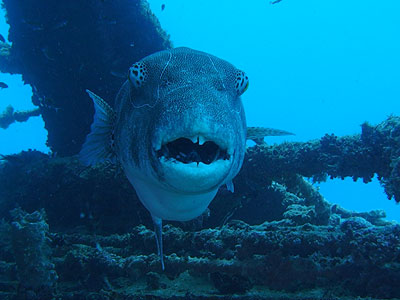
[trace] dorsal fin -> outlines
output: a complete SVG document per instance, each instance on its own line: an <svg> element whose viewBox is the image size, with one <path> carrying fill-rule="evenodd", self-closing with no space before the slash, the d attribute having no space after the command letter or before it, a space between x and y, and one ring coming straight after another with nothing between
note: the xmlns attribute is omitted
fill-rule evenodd
<svg viewBox="0 0 400 300"><path fill-rule="evenodd" d="M264 137L269 136L280 136L289 135L293 135L295 134L286 131L272 128L258 127L247 127L247 139L252 140L257 144L262 144L264 141Z"/></svg>
<svg viewBox="0 0 400 300"><path fill-rule="evenodd" d="M80 161L86 165L93 165L100 162L108 161L115 162L115 155L113 147L113 129L115 117L115 114L112 108L101 98L87 89L86 91L93 101L95 109L95 113L93 122L91 126L91 131L86 140L79 154Z"/></svg>

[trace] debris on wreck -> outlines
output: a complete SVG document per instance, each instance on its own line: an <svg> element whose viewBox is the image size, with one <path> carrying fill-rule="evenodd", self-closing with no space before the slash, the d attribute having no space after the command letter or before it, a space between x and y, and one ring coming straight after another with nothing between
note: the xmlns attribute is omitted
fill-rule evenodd
<svg viewBox="0 0 400 300"><path fill-rule="evenodd" d="M376 126L365 123L361 126L362 130L361 134L339 137L329 133L320 139L303 143L299 142L283 143L279 145L262 145L258 147L248 148L248 154L251 159L247 160L243 168L249 176L257 176L261 178L284 177L293 173L312 178L314 182L323 181L329 178L339 178L352 177L354 181L362 179L364 183L369 183L376 174L383 187L389 199L393 198L400 203L400 117L391 116L386 120Z"/></svg>
<svg viewBox="0 0 400 300"><path fill-rule="evenodd" d="M14 111L14 108L10 105L6 107L6 108L0 116L0 128L5 129L7 129L12 123L17 122L26 122L30 117L39 116L40 116L40 109L36 109L24 111Z"/></svg>
<svg viewBox="0 0 400 300"><path fill-rule="evenodd" d="M51 261L51 252L49 234L49 227L45 220L45 213L43 209L29 214L18 208L10 212L14 221L11 224L11 242L17 268L17 277L19 282L18 293L19 297L34 299L52 299L55 290L58 277L55 270L55 266Z"/></svg>
<svg viewBox="0 0 400 300"><path fill-rule="evenodd" d="M8 73L12 74L16 73L15 63L14 62L12 57L10 53L11 47L10 43L0 41L0 72L4 73Z"/></svg>
<svg viewBox="0 0 400 300"><path fill-rule="evenodd" d="M9 87L8 86L6 83L2 82L0 82L0 89L4 89Z"/></svg>
<svg viewBox="0 0 400 300"><path fill-rule="evenodd" d="M158 284L153 289L171 289L184 273L188 271L193 281L201 279L208 287L211 294L245 294L253 289L253 293L264 288L289 292L319 288L332 289L332 297L335 293L334 289L347 291L354 295L388 298L400 296L393 283L400 279L396 259L399 254L400 237L400 224L388 224L376 227L361 217L351 217L343 220L340 226L317 226L309 224L300 225L290 224L289 219L278 222L266 222L260 225L252 226L240 221L231 222L222 228L206 229L195 232L187 232L167 224L164 237L168 242L165 272L160 272L156 255L147 247L153 239L152 231L142 226L137 226L127 234L107 237L77 234L64 234L62 248L69 253L65 261L59 260L58 268L70 273L67 277L72 277L72 273L81 274L81 280L85 280L84 275L89 273L91 267L100 271L90 275L101 277L86 279L88 284L102 281L102 277L106 275L111 286L119 285L115 279L120 278L122 274L130 274L130 287L139 290L146 282L138 282L135 286L132 282L148 276L148 272L159 274L161 283L169 282L169 288ZM112 259L105 260L94 246L95 242L100 243ZM71 251L73 245L82 247L83 252ZM68 270L68 266L76 266L74 270ZM377 237L382 241L377 244Z"/></svg>
<svg viewBox="0 0 400 300"><path fill-rule="evenodd" d="M346 217L339 210L330 216L332 220L340 219L339 223L333 222L325 226L298 223L294 220L286 219L252 226L235 219L220 228L205 228L198 231L188 232L169 224L164 227L166 244L165 271L161 271L157 255L152 252L153 232L141 224L124 234L104 235L87 233L80 230L73 232L55 232L51 234L53 253L51 258L59 277L56 297L81 297L88 293L101 299L127 297L151 297L155 299L187 299L187 290L191 291L191 299L201 299L218 295L218 299L229 299L234 293L236 299L360 299L356 297L379 298L396 298L400 296L396 284L400 279L398 264L400 241L400 225L382 221L375 213L369 214L370 222L363 217L350 215ZM13 261L2 261L3 266L11 265Z"/></svg>

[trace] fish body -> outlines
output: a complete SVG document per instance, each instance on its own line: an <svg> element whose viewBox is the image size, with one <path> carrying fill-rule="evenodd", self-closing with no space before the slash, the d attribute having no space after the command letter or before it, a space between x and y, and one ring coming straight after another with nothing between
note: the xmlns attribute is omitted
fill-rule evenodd
<svg viewBox="0 0 400 300"><path fill-rule="evenodd" d="M240 169L244 158L246 135L246 123L244 111L240 97L242 91L237 83L245 77L244 73L227 62L205 53L186 48L177 48L156 53L145 58L130 69L130 79L123 84L117 96L114 109L109 108L103 100L91 93L92 98L97 99L106 114L101 117L106 119L107 129L99 143L99 134L96 128L96 119L81 153L81 159L89 165L107 159L120 162L128 178L134 187L141 201L154 217L166 220L186 221L195 218L205 210L220 186L231 181Z"/></svg>
<svg viewBox="0 0 400 300"><path fill-rule="evenodd" d="M2 82L0 82L0 87L1 89L8 88L8 85L6 83Z"/></svg>
<svg viewBox="0 0 400 300"><path fill-rule="evenodd" d="M220 186L231 180L238 172L242 164L245 150L246 126L244 112L239 94L235 89L237 69L228 63L208 54L185 48L178 48L157 53L134 65L129 72L131 80L125 83L118 96L116 108L117 116L115 131L116 151L128 177L146 208L156 217L166 220L186 221L195 218L205 210ZM145 77L141 83L131 83L142 75ZM134 74L137 70L138 76Z"/></svg>
<svg viewBox="0 0 400 300"><path fill-rule="evenodd" d="M162 241L161 236L162 220L186 221L195 218L204 212L220 187L225 184L233 191L232 179L236 176L242 165L245 153L246 137L246 119L240 95L248 88L248 79L245 73L239 70L229 63L212 55L187 48L176 48L155 53L134 64L129 70L128 80L123 84L115 100L115 107L111 108L106 102L92 92L88 91L95 104L95 115L91 130L80 153L81 160L88 165L107 160L121 164L127 177L135 189L140 200L150 213L154 221L157 243L162 263Z"/></svg>

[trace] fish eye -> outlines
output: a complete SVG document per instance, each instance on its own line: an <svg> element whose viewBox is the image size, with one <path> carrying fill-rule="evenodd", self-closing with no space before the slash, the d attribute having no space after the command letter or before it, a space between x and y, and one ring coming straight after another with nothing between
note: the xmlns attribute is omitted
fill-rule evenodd
<svg viewBox="0 0 400 300"><path fill-rule="evenodd" d="M249 80L247 74L246 76L245 72L241 71L238 70L235 77L235 89L240 97L248 88L249 84Z"/></svg>
<svg viewBox="0 0 400 300"><path fill-rule="evenodd" d="M140 62L134 64L129 68L128 77L129 82L136 88L138 88L142 86L146 80L147 78L147 73L148 75L147 69L144 63Z"/></svg>

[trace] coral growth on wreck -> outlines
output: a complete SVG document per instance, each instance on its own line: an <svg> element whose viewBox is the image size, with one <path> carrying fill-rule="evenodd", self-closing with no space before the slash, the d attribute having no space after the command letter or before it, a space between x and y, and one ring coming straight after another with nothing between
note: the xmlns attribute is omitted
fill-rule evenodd
<svg viewBox="0 0 400 300"><path fill-rule="evenodd" d="M18 208L10 212L12 218L10 235L11 239L12 248L15 259L17 273L17 277L19 281L19 295L25 298L31 298L50 299L56 287L58 277L55 270L55 266L51 259L51 252L49 234L49 227L45 220L45 213L43 209L29 214Z"/></svg>
<svg viewBox="0 0 400 300"><path fill-rule="evenodd" d="M161 271L150 218L119 168L105 164L87 168L81 165L75 157L56 158L34 151L4 157L0 167L0 217L4 218L0 252L0 266L4 271L3 282L8 282L6 295L18 297L21 289L12 289L13 281L21 275L19 264L10 253L14 246L10 235L15 222L25 224L22 220L35 219L32 223L33 228L43 228L41 239L25 244L25 249L39 249L50 246L52 252L38 251L36 257L42 257L45 267L38 276L51 276L50 286L54 286L56 280L50 274L58 274L57 289L50 289L48 294L73 299L92 294L100 299L150 297L154 299L199 299L215 297L226 300L234 294L236 299L353 299L364 297L381 299L400 297L397 284L400 280L400 225L386 221L384 211L356 213L327 202L312 185L296 173L321 179L321 175L364 177L375 172L382 175L381 180L389 178L384 172L395 165L398 146L394 141L398 118L391 117L377 127L368 135L363 134L340 138L324 137L320 140L306 143L288 143L273 146L259 145L248 149L243 169L235 179L235 194L222 188L206 213L191 222L169 222L164 228L165 271ZM364 154L381 162L364 167ZM46 229L42 208L46 211L50 232ZM326 160L333 150L337 155L327 164ZM309 159L311 170L307 169L303 159ZM281 169L272 167L271 162L280 164ZM285 163L292 161L292 169ZM32 213L27 214L15 206ZM394 183L394 194L398 191Z"/></svg>

